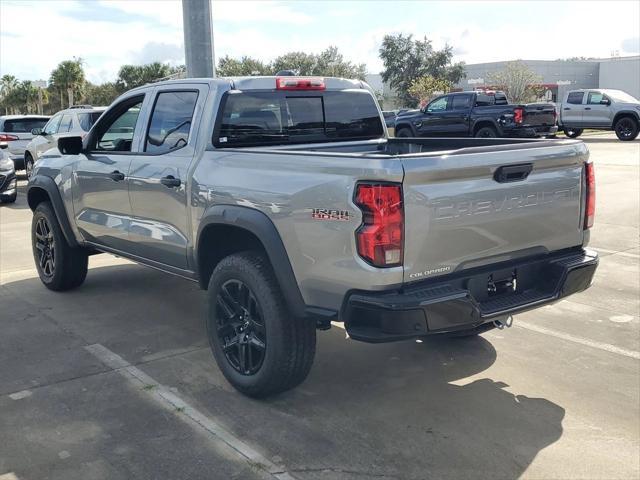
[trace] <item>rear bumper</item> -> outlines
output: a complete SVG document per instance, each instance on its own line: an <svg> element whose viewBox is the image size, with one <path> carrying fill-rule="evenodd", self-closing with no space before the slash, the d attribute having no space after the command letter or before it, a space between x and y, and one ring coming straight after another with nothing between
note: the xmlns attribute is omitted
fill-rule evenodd
<svg viewBox="0 0 640 480"><path fill-rule="evenodd" d="M546 126L524 127L520 127L504 131L504 135L509 137L532 138L542 136L546 136L555 135L558 131L558 127L554 125L555 126Z"/></svg>
<svg viewBox="0 0 640 480"><path fill-rule="evenodd" d="M592 250L575 249L532 259L498 264L449 275L445 278L408 286L403 289L383 292L352 292L346 301L342 317L345 327L351 338L367 342L376 343L409 339L434 334L478 328L495 320L554 302L570 295L587 289L591 284L598 262L598 254ZM517 279L515 290L491 297L487 290L489 275L493 277L512 275Z"/></svg>

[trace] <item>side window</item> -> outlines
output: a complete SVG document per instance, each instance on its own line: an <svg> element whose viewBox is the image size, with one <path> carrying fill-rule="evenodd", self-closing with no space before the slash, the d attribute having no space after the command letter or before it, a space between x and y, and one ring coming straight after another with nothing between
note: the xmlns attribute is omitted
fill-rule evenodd
<svg viewBox="0 0 640 480"><path fill-rule="evenodd" d="M132 148L132 142L135 129L143 99L143 97L135 97L125 102L124 110L109 120L104 125L100 125L96 146L96 151L123 152L130 152Z"/></svg>
<svg viewBox="0 0 640 480"><path fill-rule="evenodd" d="M43 133L50 135L56 133L62 117L62 115L56 115L46 124L43 130Z"/></svg>
<svg viewBox="0 0 640 480"><path fill-rule="evenodd" d="M197 91L166 91L158 94L153 110L145 143L145 151L149 153L160 154L181 148L187 144L194 111L198 95Z"/></svg>
<svg viewBox="0 0 640 480"><path fill-rule="evenodd" d="M89 131L95 122L100 116L102 113L100 110L99 112L83 113L78 114L78 120L80 128L87 133Z"/></svg>
<svg viewBox="0 0 640 480"><path fill-rule="evenodd" d="M71 130L72 124L72 115L70 114L64 114L62 117L60 124L58 128L58 133L63 133L68 132Z"/></svg>
<svg viewBox="0 0 640 480"><path fill-rule="evenodd" d="M587 102L590 105L598 105L602 103L600 102L606 98L603 93L595 92L589 92Z"/></svg>
<svg viewBox="0 0 640 480"><path fill-rule="evenodd" d="M452 110L466 110L470 108L471 99L471 95L456 95L452 97Z"/></svg>
<svg viewBox="0 0 640 480"><path fill-rule="evenodd" d="M447 97L440 97L430 103L427 107L427 111L430 112L438 112L445 111L447 108Z"/></svg>
<svg viewBox="0 0 640 480"><path fill-rule="evenodd" d="M572 104L578 104L576 105L582 104L582 101L584 96L584 92L572 92L568 94L567 103Z"/></svg>

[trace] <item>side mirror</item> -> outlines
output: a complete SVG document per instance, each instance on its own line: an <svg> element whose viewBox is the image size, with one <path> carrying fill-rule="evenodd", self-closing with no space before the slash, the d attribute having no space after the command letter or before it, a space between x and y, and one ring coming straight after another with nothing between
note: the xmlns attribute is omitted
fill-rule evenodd
<svg viewBox="0 0 640 480"><path fill-rule="evenodd" d="M602 99L600 102L600 104L604 105L608 105L607 106L611 104L611 101L608 99Z"/></svg>
<svg viewBox="0 0 640 480"><path fill-rule="evenodd" d="M63 137L58 139L58 150L64 155L76 155L80 154L83 150L83 141L82 137L78 136L71 136L69 137Z"/></svg>
<svg viewBox="0 0 640 480"><path fill-rule="evenodd" d="M31 134L35 136L41 135L43 131L43 129L41 128L34 128L31 130Z"/></svg>

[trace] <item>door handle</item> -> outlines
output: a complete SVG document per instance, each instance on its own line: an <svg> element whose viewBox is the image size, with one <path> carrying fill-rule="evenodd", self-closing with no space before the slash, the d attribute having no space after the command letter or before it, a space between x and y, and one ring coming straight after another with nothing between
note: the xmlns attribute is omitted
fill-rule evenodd
<svg viewBox="0 0 640 480"><path fill-rule="evenodd" d="M566 111L567 110L571 110L571 108L567 107L566 107L562 109Z"/></svg>
<svg viewBox="0 0 640 480"><path fill-rule="evenodd" d="M505 183L519 181L526 179L532 170L533 166L530 162L526 164L512 165L506 166L502 166L497 169L494 175L494 180L500 183Z"/></svg>
<svg viewBox="0 0 640 480"><path fill-rule="evenodd" d="M583 110L591 110L591 107L587 107Z"/></svg>
<svg viewBox="0 0 640 480"><path fill-rule="evenodd" d="M181 180L171 175L167 175L169 176L162 177L160 180L161 183L166 186L170 188L175 187L179 187L181 184Z"/></svg>
<svg viewBox="0 0 640 480"><path fill-rule="evenodd" d="M125 179L125 175L122 173L116 170L112 172L109 175L110 178L115 181L121 181Z"/></svg>

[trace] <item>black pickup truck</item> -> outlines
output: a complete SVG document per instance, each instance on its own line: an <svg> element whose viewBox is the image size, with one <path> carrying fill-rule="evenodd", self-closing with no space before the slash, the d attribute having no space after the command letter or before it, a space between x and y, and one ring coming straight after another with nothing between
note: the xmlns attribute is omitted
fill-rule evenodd
<svg viewBox="0 0 640 480"><path fill-rule="evenodd" d="M420 110L410 110L399 115L396 119L395 132L397 137L456 136L489 138L498 137L525 137L552 136L557 132L555 108L553 104L541 103L521 105L509 104L505 94L501 92L460 92L443 95L435 98Z"/></svg>

